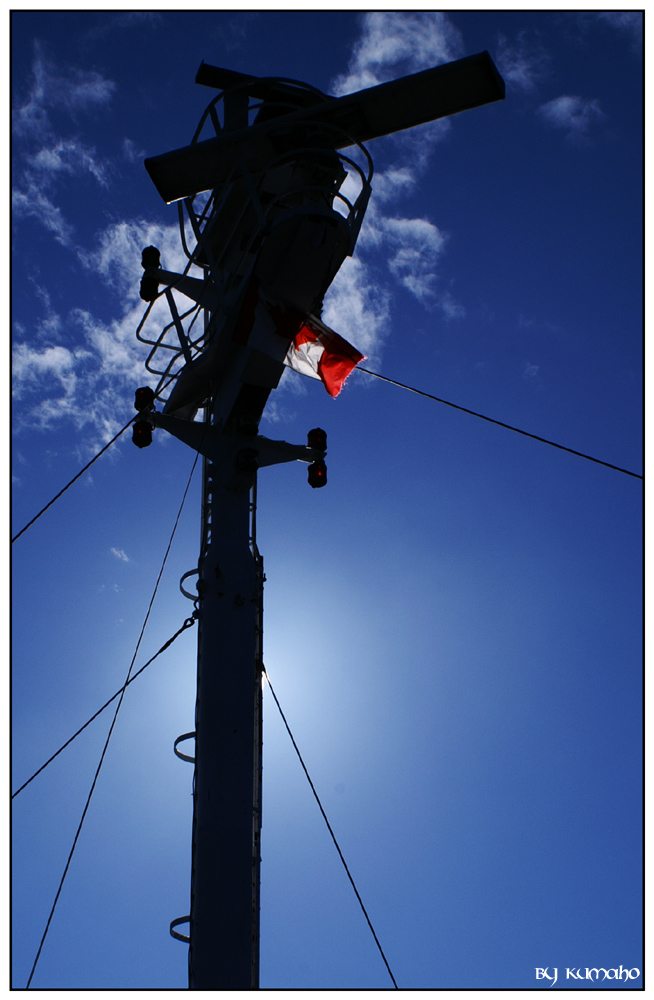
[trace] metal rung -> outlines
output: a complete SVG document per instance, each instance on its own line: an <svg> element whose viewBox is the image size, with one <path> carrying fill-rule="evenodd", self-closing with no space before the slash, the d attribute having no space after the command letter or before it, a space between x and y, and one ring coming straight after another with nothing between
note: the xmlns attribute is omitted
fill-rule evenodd
<svg viewBox="0 0 654 1000"><path fill-rule="evenodd" d="M195 568L187 572L181 577L179 585L181 593L187 598L195 602L198 600L198 592L194 595L186 590L183 585L184 581L192 576L196 576L199 575L199 569Z"/></svg>
<svg viewBox="0 0 654 1000"><path fill-rule="evenodd" d="M190 915L185 915L187 916L178 917L170 923L170 933L172 937L183 942L183 943L190 944L190 934L189 936L178 933L174 928L184 923L190 923Z"/></svg>
<svg viewBox="0 0 654 1000"><path fill-rule="evenodd" d="M195 763L195 757L192 757L183 753L177 749L179 743L196 737L196 732L188 732L177 737L174 743L174 751L175 755L182 760L192 763Z"/></svg>

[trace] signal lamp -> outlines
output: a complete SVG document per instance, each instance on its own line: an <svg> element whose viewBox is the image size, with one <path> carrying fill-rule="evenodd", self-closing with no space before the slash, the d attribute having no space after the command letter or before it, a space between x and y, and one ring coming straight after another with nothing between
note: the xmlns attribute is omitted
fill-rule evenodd
<svg viewBox="0 0 654 1000"><path fill-rule="evenodd" d="M140 421L136 421L133 425L133 430L132 439L134 444L140 448L144 448L152 444L152 426L148 421L142 420Z"/></svg>
<svg viewBox="0 0 654 1000"><path fill-rule="evenodd" d="M140 297L147 302L152 302L158 297L158 283L156 279L145 274L140 283Z"/></svg>
<svg viewBox="0 0 654 1000"><path fill-rule="evenodd" d="M147 246L142 252L142 267L145 268L151 267L158 268L160 267L160 252L155 246Z"/></svg>
<svg viewBox="0 0 654 1000"><path fill-rule="evenodd" d="M152 388L145 386L137 389L135 393L135 409L139 411L150 409L153 405L155 396Z"/></svg>
<svg viewBox="0 0 654 1000"><path fill-rule="evenodd" d="M322 460L318 460L309 465L308 472L308 479L309 485L313 488L319 488L325 486L327 481L327 472L325 462Z"/></svg>
<svg viewBox="0 0 654 1000"><path fill-rule="evenodd" d="M326 451L326 441L327 439L326 432L320 428L316 428L307 433L308 447L322 451Z"/></svg>

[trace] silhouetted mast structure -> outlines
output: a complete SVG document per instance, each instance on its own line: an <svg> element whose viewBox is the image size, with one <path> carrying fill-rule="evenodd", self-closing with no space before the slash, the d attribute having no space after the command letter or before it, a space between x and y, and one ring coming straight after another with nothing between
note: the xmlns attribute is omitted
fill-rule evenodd
<svg viewBox="0 0 654 1000"><path fill-rule="evenodd" d="M256 471L265 465L297 460L309 463L309 483L316 488L326 484L326 435L319 427L309 433L307 446L269 440L257 433L262 412L286 365L320 376L333 396L361 356L319 321L323 297L346 256L352 255L371 191L372 163L363 142L504 98L504 83L486 52L339 98L331 98L305 83L282 79L262 79L202 64L195 82L219 91L204 113L190 146L146 160L145 165L165 203L178 202L181 242L189 262L182 273L164 270L156 247L144 249L141 297L151 303L164 295L172 317L155 341L145 337L142 322L136 336L151 347L145 368L160 379L156 389L137 389L133 439L141 448L151 442L153 427L166 430L203 455L201 552L197 569L182 577L181 590L195 602L199 626L195 732L178 737L174 752L195 764L190 915L173 920L170 933L189 944L189 986L193 989L257 989L259 985L259 879L261 818L262 628L263 563L255 541ZM185 579L197 573L197 597L183 587ZM195 757L177 747L194 736ZM181 314L173 290L191 302ZM165 402L161 413L154 409L155 399ZM176 929L188 921L188 936Z"/></svg>

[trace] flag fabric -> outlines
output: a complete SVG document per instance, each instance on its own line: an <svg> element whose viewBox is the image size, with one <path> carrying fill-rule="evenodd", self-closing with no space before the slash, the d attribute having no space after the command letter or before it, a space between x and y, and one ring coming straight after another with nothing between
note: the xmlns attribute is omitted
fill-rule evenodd
<svg viewBox="0 0 654 1000"><path fill-rule="evenodd" d="M320 379L331 396L336 397L341 390L345 381L355 367L366 357L338 334L326 326L315 317L308 316L303 321L297 333L290 344L284 363L293 370L310 377Z"/></svg>
<svg viewBox="0 0 654 1000"><path fill-rule="evenodd" d="M332 398L338 395L351 372L365 356L319 319L290 305L268 297L253 277L246 292L233 336L233 341L261 351L284 362L286 366L304 375L321 380Z"/></svg>

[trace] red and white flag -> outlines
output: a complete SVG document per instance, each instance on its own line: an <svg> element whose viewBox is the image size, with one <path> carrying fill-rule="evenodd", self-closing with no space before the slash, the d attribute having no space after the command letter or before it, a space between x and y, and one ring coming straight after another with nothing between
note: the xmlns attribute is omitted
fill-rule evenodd
<svg viewBox="0 0 654 1000"><path fill-rule="evenodd" d="M321 380L332 397L337 396L350 373L365 356L317 318L290 305L268 297L260 288L256 279L252 279L245 294L233 337L234 341L260 351L283 362L287 366L304 375Z"/></svg>
<svg viewBox="0 0 654 1000"><path fill-rule="evenodd" d="M302 322L288 349L284 362L287 366L300 373L321 380L331 397L336 397L341 390L345 381L355 367L366 357L339 335L313 316L302 317Z"/></svg>

